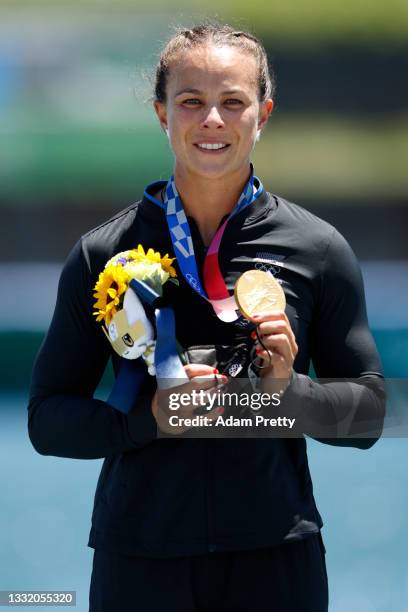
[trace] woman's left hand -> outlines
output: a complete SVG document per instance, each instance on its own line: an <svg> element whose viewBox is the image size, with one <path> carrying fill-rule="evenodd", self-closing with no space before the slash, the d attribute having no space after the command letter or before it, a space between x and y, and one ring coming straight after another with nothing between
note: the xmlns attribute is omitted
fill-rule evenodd
<svg viewBox="0 0 408 612"><path fill-rule="evenodd" d="M270 363L270 367L263 367L260 371L260 377L277 379L288 384L292 373L293 364L298 351L298 346L288 318L284 311L275 311L267 313L262 313L252 318L257 326L259 336L267 350L264 349L257 340L254 331L252 337L255 337L256 342L255 346L258 357L263 359L263 366Z"/></svg>

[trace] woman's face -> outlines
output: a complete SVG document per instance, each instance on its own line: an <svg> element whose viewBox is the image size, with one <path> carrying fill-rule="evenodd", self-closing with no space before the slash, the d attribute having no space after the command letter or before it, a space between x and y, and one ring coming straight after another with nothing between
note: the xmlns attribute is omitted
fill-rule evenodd
<svg viewBox="0 0 408 612"><path fill-rule="evenodd" d="M258 85L257 81L258 69L256 59L251 55L233 47L215 47L209 44L184 53L171 63L167 81L167 99L166 104L155 102L155 109L163 128L168 129L170 141L175 157L175 172L185 175L198 175L209 178L220 178L248 171L250 156L255 141L257 130L263 127L273 107L272 99L262 103L258 100Z"/></svg>

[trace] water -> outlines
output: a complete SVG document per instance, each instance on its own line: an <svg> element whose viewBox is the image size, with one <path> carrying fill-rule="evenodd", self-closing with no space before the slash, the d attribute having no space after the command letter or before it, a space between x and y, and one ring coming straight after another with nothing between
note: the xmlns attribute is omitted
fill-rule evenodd
<svg viewBox="0 0 408 612"><path fill-rule="evenodd" d="M77 594L77 610L85 612L88 608L88 594L92 563L93 549L86 547L95 488L102 460L84 461L43 456L39 455L33 448L28 437L27 426L26 401L22 395L2 395L0 399L0 486L1 493L0 522L0 590L75 590ZM53 606L46 610L62 610ZM27 609L19 606L15 609Z"/></svg>
<svg viewBox="0 0 408 612"><path fill-rule="evenodd" d="M405 525L408 505L407 445L406 439L389 438L381 440L368 451L338 448L308 440L309 458L317 503L325 523L323 534L327 550L327 561L330 585L330 612L405 612L408 608L408 568L406 553L408 541ZM41 456L32 448L27 431L26 398L18 394L2 395L0 399L0 486L1 493L0 520L0 590L76 590L78 611L88 611L88 598L93 552L87 545L95 487L102 460L78 460ZM50 611L62 608L48 607Z"/></svg>

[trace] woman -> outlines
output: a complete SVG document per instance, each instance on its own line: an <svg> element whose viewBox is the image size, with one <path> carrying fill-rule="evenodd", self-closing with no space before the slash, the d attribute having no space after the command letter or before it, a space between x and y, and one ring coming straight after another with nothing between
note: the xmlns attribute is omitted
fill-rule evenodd
<svg viewBox="0 0 408 612"><path fill-rule="evenodd" d="M323 523L315 505L303 433L330 432L324 443L369 448L380 435L384 403L380 360L367 325L361 274L351 249L337 230L303 209L265 191L253 173L249 157L273 109L273 89L264 48L254 36L225 26L205 25L177 32L164 49L157 69L154 107L162 129L166 130L174 156L174 178L147 186L143 199L85 235L75 244L61 275L55 312L49 331L37 357L30 391L29 432L37 452L65 457L105 459L98 482L88 546L95 548L90 594L90 611L169 610L192 612L196 610L323 612L329 607L324 545L319 531ZM165 300L174 309L177 338L190 362L185 368L188 378L208 375L180 385L178 391L198 389L214 390L214 366L221 373L216 383L227 383L239 369L243 377L250 375L254 351L263 360L256 384L268 386L278 380L288 410L302 417L303 432L295 438L189 439L187 426L173 432L169 425L169 390L157 388L153 377L146 377L130 414L123 414L108 403L92 398L110 356L117 372L121 364L92 316L92 289L106 262L115 254L139 245L176 256L179 285L165 287ZM278 276L286 296L286 310L262 312L254 325L230 309L230 297L240 273L260 266ZM311 361L319 378L344 379L336 382L314 382L307 376ZM347 424L347 434L337 438L339 422ZM360 437L369 421L371 438ZM169 434L159 438L157 424ZM191 404L182 414L194 414Z"/></svg>

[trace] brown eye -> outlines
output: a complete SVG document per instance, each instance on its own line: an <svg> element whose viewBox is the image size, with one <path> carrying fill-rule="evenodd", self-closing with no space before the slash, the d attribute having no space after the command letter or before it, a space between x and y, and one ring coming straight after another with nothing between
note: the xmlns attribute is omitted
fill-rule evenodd
<svg viewBox="0 0 408 612"><path fill-rule="evenodd" d="M201 103L202 102L198 99L187 99L183 101L183 104L193 105L197 105Z"/></svg>
<svg viewBox="0 0 408 612"><path fill-rule="evenodd" d="M225 104L233 106L234 105L241 105L242 103L242 101L238 99L236 99L230 98L232 99L227 99L225 102Z"/></svg>

